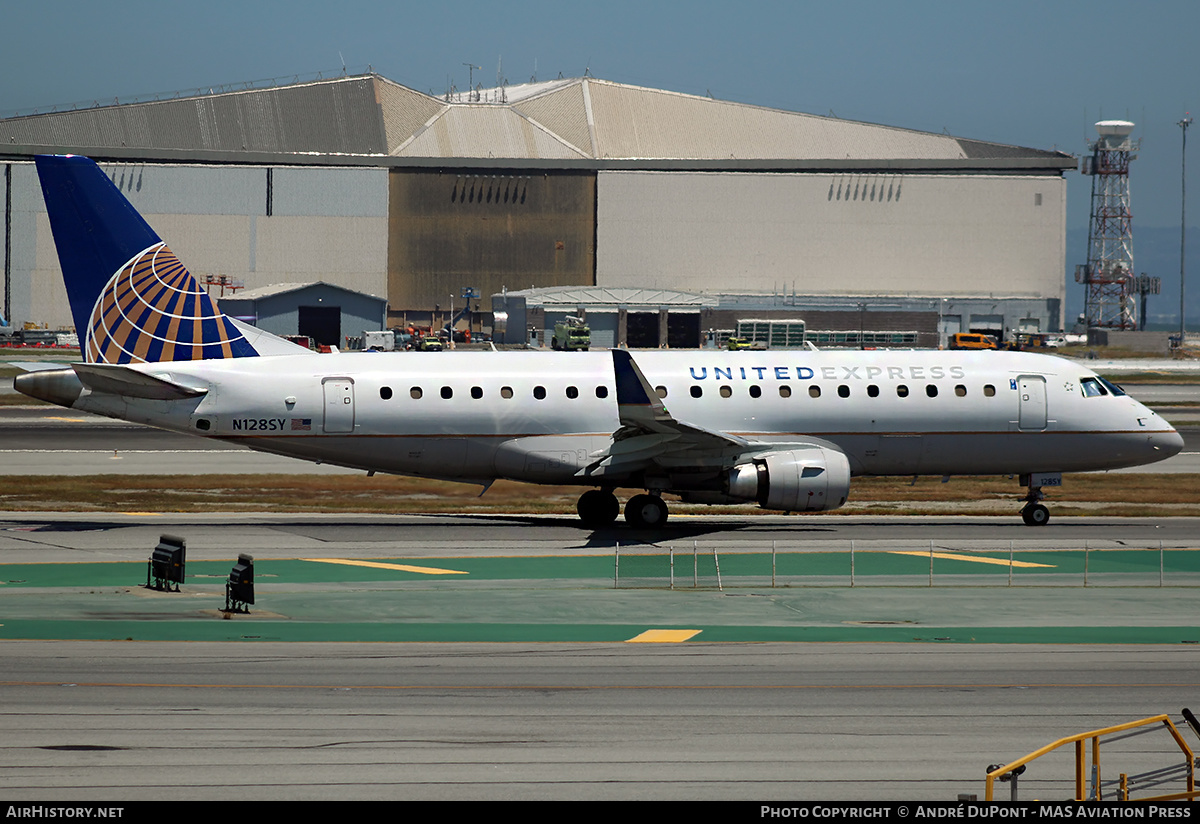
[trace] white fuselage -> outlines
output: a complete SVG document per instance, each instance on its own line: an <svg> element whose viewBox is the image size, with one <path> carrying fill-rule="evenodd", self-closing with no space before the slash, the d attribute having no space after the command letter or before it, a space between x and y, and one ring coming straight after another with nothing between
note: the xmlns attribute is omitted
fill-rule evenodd
<svg viewBox="0 0 1200 824"><path fill-rule="evenodd" d="M914 351L633 351L634 359L675 420L763 444L809 442L832 445L846 454L853 474L995 474L1100 470L1154 462L1179 452L1181 438L1162 418L1128 396L1111 394L1084 366L1063 358L1023 353ZM610 445L619 427L612 355L608 352L517 352L348 353L145 364L136 369L208 392L202 397L167 401L131 399L84 391L74 407L170 429L237 442L261 451L382 472L475 481L505 478L544 483L597 483L577 474Z"/></svg>

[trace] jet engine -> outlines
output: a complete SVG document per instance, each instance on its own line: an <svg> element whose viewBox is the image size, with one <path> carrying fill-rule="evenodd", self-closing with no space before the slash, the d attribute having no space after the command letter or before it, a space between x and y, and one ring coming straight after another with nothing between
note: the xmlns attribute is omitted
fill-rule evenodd
<svg viewBox="0 0 1200 824"><path fill-rule="evenodd" d="M769 453L728 470L725 479L728 496L744 500L755 500L762 508L789 511L820 511L836 509L843 505L848 497L850 482L850 467L846 456L837 450L819 446L809 448Z"/></svg>

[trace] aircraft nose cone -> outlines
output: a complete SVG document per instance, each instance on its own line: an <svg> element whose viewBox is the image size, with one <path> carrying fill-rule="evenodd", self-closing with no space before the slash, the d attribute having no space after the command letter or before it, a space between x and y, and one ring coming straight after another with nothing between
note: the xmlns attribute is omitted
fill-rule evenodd
<svg viewBox="0 0 1200 824"><path fill-rule="evenodd" d="M1153 449L1165 459L1173 456L1181 452L1184 446L1184 441L1181 435L1175 430L1171 429L1170 431L1155 433L1150 436L1150 444Z"/></svg>

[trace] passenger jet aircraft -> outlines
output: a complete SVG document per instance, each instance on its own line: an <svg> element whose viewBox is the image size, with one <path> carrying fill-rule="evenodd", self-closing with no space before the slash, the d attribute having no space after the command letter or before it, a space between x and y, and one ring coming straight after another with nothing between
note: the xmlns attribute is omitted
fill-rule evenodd
<svg viewBox="0 0 1200 824"><path fill-rule="evenodd" d="M698 503L748 503L788 512L833 510L846 503L853 475L1011 474L1029 488L1021 514L1030 526L1049 521L1041 488L1061 484L1061 473L1112 469L1160 461L1181 451L1182 439L1170 425L1117 387L1072 360L1034 354L985 351L736 351L450 352L439 355L315 354L225 315L96 164L80 156L43 156L36 162L85 362L16 377L17 390L74 409L239 444L265 452L366 470L490 485L496 478L591 487L579 497L578 514L588 527L606 526L619 516L616 488L643 489L625 504L625 522L642 529L663 526L668 515L664 492Z"/></svg>

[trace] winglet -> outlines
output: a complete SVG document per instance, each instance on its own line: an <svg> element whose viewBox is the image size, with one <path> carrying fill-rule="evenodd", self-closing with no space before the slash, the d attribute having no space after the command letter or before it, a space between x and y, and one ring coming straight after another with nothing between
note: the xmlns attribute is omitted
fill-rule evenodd
<svg viewBox="0 0 1200 824"><path fill-rule="evenodd" d="M78 156L36 156L35 161L84 359L90 363L128 363L256 356L258 354L194 278L97 165L89 158Z"/></svg>
<svg viewBox="0 0 1200 824"><path fill-rule="evenodd" d="M649 411L654 420L670 420L671 416L627 350L619 349L612 349L618 407L623 423L628 413L634 417L634 411L638 410L637 418L644 418L644 411Z"/></svg>

